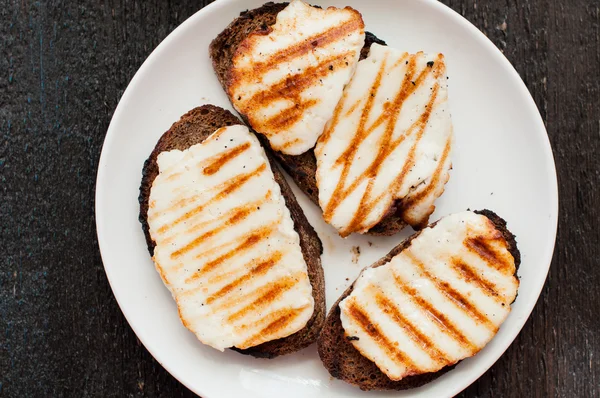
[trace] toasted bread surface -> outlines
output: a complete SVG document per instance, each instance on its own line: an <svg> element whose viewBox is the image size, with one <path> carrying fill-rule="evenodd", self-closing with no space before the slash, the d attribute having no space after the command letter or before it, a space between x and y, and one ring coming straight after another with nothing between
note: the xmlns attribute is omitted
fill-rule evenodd
<svg viewBox="0 0 600 398"><path fill-rule="evenodd" d="M347 289L333 306L326 318L325 324L317 342L319 355L324 365L332 376L357 386L363 390L402 390L419 387L437 378L454 368L455 365L445 367L437 372L406 377L398 381L394 381L389 378L378 368L376 364L362 355L345 336L340 317L341 312L339 304L342 300L349 296L353 289L354 283ZM506 222L496 214L489 210L474 211L488 218L502 235L508 246L508 250L514 259L517 271L520 264L520 253L517 247L514 235L506 227ZM412 240L418 237L421 232L417 232L395 247L385 256L369 267L378 267L384 265L410 245ZM429 225L433 227L435 223Z"/></svg>
<svg viewBox="0 0 600 398"><path fill-rule="evenodd" d="M308 268L308 274L311 284L315 307L313 315L303 329L287 337L267 342L244 350L234 349L240 353L252 355L258 357L270 358L297 351L309 345L315 341L324 322L325 314L325 302L324 279L320 258L322 247L321 242L313 228L309 224L284 177L273 160L272 156L268 154L269 159L276 182L280 185L281 191L291 215L295 228L298 233L303 256ZM144 165L139 197L140 209L139 219L143 228L149 252L153 255L155 244L150 235L147 219L149 198L152 184L159 172L157 162L158 155L162 152L176 149L183 150L201 142L219 128L242 123L230 112L214 105L203 105L189 111L161 137Z"/></svg>
<svg viewBox="0 0 600 398"><path fill-rule="evenodd" d="M269 26L274 25L278 13L286 7L289 3L277 3L269 2L258 8L245 11L214 39L210 45L209 52L215 72L223 88L227 93L227 86L228 72L231 68L233 56L238 46L249 34L258 30L267 31ZM318 206L318 188L316 182L316 173L317 165L314 150L312 149L300 155L288 155L278 152L272 151L272 153L302 191ZM400 210L400 203L395 203L382 220L367 232L372 235L393 235L403 229L406 225L401 216ZM365 43L360 56L361 60L367 57L372 43L387 44L370 32L366 32ZM261 140L264 145L268 145L267 140Z"/></svg>

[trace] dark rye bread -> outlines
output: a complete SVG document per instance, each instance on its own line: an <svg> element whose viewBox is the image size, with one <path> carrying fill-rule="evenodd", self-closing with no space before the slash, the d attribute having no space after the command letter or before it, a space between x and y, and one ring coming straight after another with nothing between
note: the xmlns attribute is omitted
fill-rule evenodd
<svg viewBox="0 0 600 398"><path fill-rule="evenodd" d="M234 21L211 42L209 49L213 67L223 88L227 93L228 79L228 74L231 67L232 59L239 44L251 33L257 31L268 31L269 27L275 23L277 14L290 3L277 3L269 2L258 8L242 12ZM312 149L300 155L287 155L275 151L271 151L285 170L304 193L319 207L318 188L316 182L316 158ZM399 203L396 203L379 223L367 232L373 235L392 235L403 229L406 225L398 211ZM366 32L365 44L361 51L360 59L367 58L372 43L387 44L370 32ZM264 146L268 146L268 140L261 140Z"/></svg>
<svg viewBox="0 0 600 398"><path fill-rule="evenodd" d="M287 207L293 220L295 229L299 234L302 253L308 267L308 274L312 288L312 292L315 304L314 313L304 328L294 334L284 338L267 342L244 350L234 349L240 353L247 354L257 357L270 358L297 351L309 345L315 341L324 323L326 309L325 304L325 285L323 272L320 259L322 252L322 244L317 234L308 222L291 189L270 155L267 155L276 181L279 185ZM219 128L231 125L242 124L231 112L213 105L204 105L193 109L181 117L159 140L143 167L139 199L140 209L139 218L143 229L150 254L153 255L155 244L150 235L147 219L148 203L152 184L158 173L157 156L162 152L176 149L183 150L201 142Z"/></svg>
<svg viewBox="0 0 600 398"><path fill-rule="evenodd" d="M454 368L455 365L445 367L437 372L407 377L398 381L391 380L371 361L362 355L348 340L345 335L340 318L340 312L339 303L353 291L354 282L342 295L333 306L326 319L325 325L317 342L319 355L324 365L332 376L357 386L363 390L402 390L419 387L437 378ZM520 264L520 254L514 236L506 227L506 222L494 212L488 210L474 211L487 217L501 233L508 245L508 249L515 261L515 276ZM420 232L417 232L395 247L384 257L369 267L378 267L387 263L395 256L411 245L412 240L419 236ZM429 226L435 226L435 222Z"/></svg>

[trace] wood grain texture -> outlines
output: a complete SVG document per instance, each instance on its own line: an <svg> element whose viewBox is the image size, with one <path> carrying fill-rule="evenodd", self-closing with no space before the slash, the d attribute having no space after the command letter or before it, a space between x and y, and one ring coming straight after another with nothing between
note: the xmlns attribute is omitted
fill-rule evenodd
<svg viewBox="0 0 600 398"><path fill-rule="evenodd" d="M0 0L0 245L0 397L48 396L185 397L194 395L172 378L141 346L119 310L103 271L96 241L93 197L97 164L104 136L113 112L130 79L154 47L178 25L209 1L172 0L148 1L103 0L59 1ZM465 397L597 397L600 383L600 324L597 307L600 302L600 231L597 225L600 217L600 3L596 0L447 0L443 1L481 29L509 58L529 88L547 125L558 169L561 199L559 232L553 265L539 302L520 335L498 362L460 396Z"/></svg>

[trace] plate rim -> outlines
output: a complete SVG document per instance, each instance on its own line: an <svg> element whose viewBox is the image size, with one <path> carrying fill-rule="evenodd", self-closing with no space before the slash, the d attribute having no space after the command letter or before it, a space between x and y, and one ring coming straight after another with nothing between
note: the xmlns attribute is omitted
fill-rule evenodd
<svg viewBox="0 0 600 398"><path fill-rule="evenodd" d="M520 96L525 98L528 108L527 113L533 116L543 133L540 140L546 161L544 168L552 192L550 221L552 228L548 231L549 249L538 263L544 267L544 278L536 279L532 285L536 299L525 306L524 316L520 326L511 331L513 337L506 343L497 349L498 353L495 359L484 363L481 372L474 372L459 383L455 383L448 390L448 396L454 396L471 385L488 371L514 342L527 322L538 302L544 286L545 286L555 250L558 226L559 206L558 178L553 151L544 121L529 90L512 64L488 37L466 18L448 6L436 0L410 0L424 3L442 13L447 19L455 21L467 29L472 37L490 49L498 64L511 75L511 79L516 81ZM168 373L193 392L206 397L206 391L200 390L197 386L190 383L158 353L151 348L152 344L141 337L137 327L132 323L125 307L123 298L114 287L111 272L105 264L104 252L110 250L104 242L105 230L102 211L103 196L105 189L102 183L105 178L105 167L108 155L105 150L117 135L115 126L125 110L120 103L126 103L138 82L152 63L169 45L178 36L206 14L236 3L242 3L242 0L216 0L195 12L172 31L151 51L127 85L115 109L104 138L97 168L95 187L95 207L94 212L98 245L104 270L112 292L122 313L136 336L152 356Z"/></svg>

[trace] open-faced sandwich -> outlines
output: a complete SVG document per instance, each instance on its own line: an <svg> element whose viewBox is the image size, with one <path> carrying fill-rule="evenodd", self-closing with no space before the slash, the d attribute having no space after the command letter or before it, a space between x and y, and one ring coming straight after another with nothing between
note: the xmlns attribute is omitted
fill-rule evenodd
<svg viewBox="0 0 600 398"><path fill-rule="evenodd" d="M325 315L324 281L320 260L321 242L304 215L282 174L265 153L255 136L230 112L212 105L205 105L189 111L162 136L144 166L139 198L140 216L149 250L159 274L176 301L181 321L203 343L220 350L230 348L259 357L271 357L296 351L314 342L322 326Z"/></svg>
<svg viewBox="0 0 600 398"><path fill-rule="evenodd" d="M442 55L410 54L384 47L385 43L366 31L360 13L348 7L341 9L331 7L324 9L295 0L290 3L268 3L259 8L244 12L212 41L210 54L216 74L234 106L251 127L264 137L283 167L313 202L321 206L325 219L345 237L353 232L392 236L408 224L417 229L426 226L436 198L440 196L449 177L452 128L447 102L446 66Z"/></svg>
<svg viewBox="0 0 600 398"><path fill-rule="evenodd" d="M420 386L438 377L461 360L475 355L493 338L506 318L516 297L519 284L516 274L521 259L513 236L506 227L506 222L492 212L485 210L463 212L447 216L409 238L376 263L365 269L334 305L328 316L318 341L319 355L331 375L366 390L399 390Z"/></svg>

